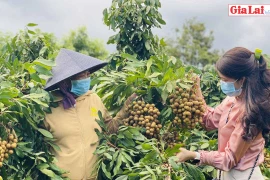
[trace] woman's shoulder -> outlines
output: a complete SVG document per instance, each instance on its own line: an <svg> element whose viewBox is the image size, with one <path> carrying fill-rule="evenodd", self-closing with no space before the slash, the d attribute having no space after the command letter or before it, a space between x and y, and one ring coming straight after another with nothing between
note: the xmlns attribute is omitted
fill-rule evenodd
<svg viewBox="0 0 270 180"><path fill-rule="evenodd" d="M227 96L221 103L222 106L225 106L234 102L235 98L233 97Z"/></svg>

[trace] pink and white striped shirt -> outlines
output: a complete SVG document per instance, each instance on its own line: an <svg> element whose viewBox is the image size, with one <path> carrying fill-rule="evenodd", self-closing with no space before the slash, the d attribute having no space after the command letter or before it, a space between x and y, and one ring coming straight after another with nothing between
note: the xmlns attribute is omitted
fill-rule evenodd
<svg viewBox="0 0 270 180"><path fill-rule="evenodd" d="M206 112L203 118L203 121L207 130L211 130L218 129L218 151L200 151L200 164L205 164L213 166L224 171L228 171L231 169L241 170L245 170L253 167L257 156L260 152L260 156L256 165L257 166L264 161L263 149L264 147L265 141L261 133L251 142L247 142L242 139L243 129L241 122L241 120L244 110L244 103L240 100L233 97L227 97L220 105L215 108L216 109L208 107ZM232 104L234 101L234 105L231 110L230 115L229 112ZM226 124L226 120L228 115L229 114L228 121Z"/></svg>

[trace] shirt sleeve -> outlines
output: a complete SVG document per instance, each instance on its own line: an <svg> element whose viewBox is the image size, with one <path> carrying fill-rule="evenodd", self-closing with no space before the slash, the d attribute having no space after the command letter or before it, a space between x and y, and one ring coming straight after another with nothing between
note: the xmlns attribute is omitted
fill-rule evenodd
<svg viewBox="0 0 270 180"><path fill-rule="evenodd" d="M215 108L210 107L208 106L206 107L206 111L203 117L203 123L206 130L211 130L218 129L218 127L221 115L223 111L223 107L226 102L227 102L227 98L225 99L224 99L222 103Z"/></svg>
<svg viewBox="0 0 270 180"><path fill-rule="evenodd" d="M112 117L107 109L103 103L101 99L98 95L96 95L99 100L100 108L101 106L102 117L103 117L106 124L109 132L112 133L118 132L117 131L119 127L122 123L122 119L126 118L127 114L125 110L126 106L126 105L118 112L114 118Z"/></svg>
<svg viewBox="0 0 270 180"><path fill-rule="evenodd" d="M225 152L211 151L199 151L200 153L200 164L205 164L213 166L224 171L228 171L238 164L238 163L242 157L243 157L250 146L250 142L244 141L242 137L243 129L240 121L239 121L237 122L236 123L235 128L225 148Z"/></svg>

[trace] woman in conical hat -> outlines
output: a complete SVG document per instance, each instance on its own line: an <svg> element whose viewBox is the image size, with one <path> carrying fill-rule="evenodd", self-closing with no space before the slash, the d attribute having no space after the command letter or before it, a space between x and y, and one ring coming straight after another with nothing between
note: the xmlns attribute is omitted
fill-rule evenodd
<svg viewBox="0 0 270 180"><path fill-rule="evenodd" d="M102 111L101 112L108 125L110 131L114 132L118 129L119 120L124 118L127 114L125 109L128 105L136 96L135 94L131 95L125 103L124 107L120 111L113 119L106 109L98 95L89 90L91 81L90 74L104 67L107 63L86 55L62 48L56 58L56 65L52 70L53 75L51 79L49 79L46 85L45 90L49 91L57 89L59 90L54 91L55 99L59 106L55 108L52 108L52 113L46 115L46 119L45 123L47 128L53 135L56 140L55 143L60 147L61 151L53 151L53 153L57 159L57 165L68 172L67 176L72 180L93 179L95 178L90 176L97 157L92 153L96 150L96 145L90 145L98 141L98 138L94 130L96 128L100 129L100 128L94 119L98 119L98 111Z"/></svg>

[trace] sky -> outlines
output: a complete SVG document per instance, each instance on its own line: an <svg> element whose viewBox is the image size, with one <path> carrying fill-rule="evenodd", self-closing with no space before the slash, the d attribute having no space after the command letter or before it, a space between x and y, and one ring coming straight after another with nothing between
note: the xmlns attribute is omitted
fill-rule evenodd
<svg viewBox="0 0 270 180"><path fill-rule="evenodd" d="M161 37L172 37L175 28L181 28L184 22L189 19L196 17L198 21L205 23L207 30L213 30L215 39L213 45L213 49L228 50L234 47L239 46L245 47L253 51L256 48L261 48L265 54L270 54L270 45L266 42L270 42L269 36L270 26L270 16L266 17L228 17L228 4L269 4L269 0L161 0L162 7L160 11L167 24L160 29L154 29L154 33ZM15 33L22 29L30 22L37 23L42 31L54 33L58 39L69 33L71 29L76 29L81 26L87 26L90 37L102 39L106 43L109 37L115 33L102 23L102 13L104 9L109 7L112 1L110 0L0 0L0 31L5 32L11 32ZM106 46L111 51L115 51L115 46Z"/></svg>

